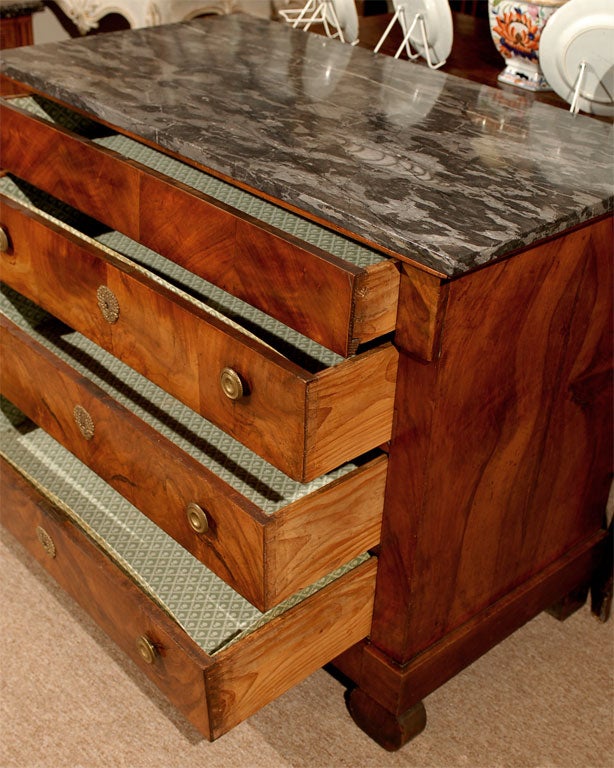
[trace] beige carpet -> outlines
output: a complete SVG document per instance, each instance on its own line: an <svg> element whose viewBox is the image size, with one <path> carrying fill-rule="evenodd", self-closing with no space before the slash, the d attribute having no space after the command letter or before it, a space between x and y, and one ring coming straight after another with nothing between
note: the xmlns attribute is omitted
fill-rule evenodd
<svg viewBox="0 0 614 768"><path fill-rule="evenodd" d="M1 627L0 656L1 681L0 768L301 768L457 768L609 768L614 765L612 735L614 720L614 623L599 624L585 608L563 624L543 614L426 700L429 721L425 732L400 752L386 754L353 725L344 707L342 685L322 670L213 744L204 741L73 602L61 592L38 565L3 531L0 540Z"/></svg>

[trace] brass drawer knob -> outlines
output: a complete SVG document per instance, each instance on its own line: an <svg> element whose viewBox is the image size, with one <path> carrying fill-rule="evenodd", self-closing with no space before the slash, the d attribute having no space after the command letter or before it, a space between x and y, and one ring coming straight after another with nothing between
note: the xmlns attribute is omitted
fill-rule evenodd
<svg viewBox="0 0 614 768"><path fill-rule="evenodd" d="M106 285L100 285L97 290L97 302L104 319L110 324L114 324L118 320L120 312L119 303L114 293Z"/></svg>
<svg viewBox="0 0 614 768"><path fill-rule="evenodd" d="M10 241L7 230L3 227L0 227L0 252L4 253L8 251L10 247Z"/></svg>
<svg viewBox="0 0 614 768"><path fill-rule="evenodd" d="M141 635L136 642L136 647L140 657L146 664L153 664L159 654L155 646L146 635Z"/></svg>
<svg viewBox="0 0 614 768"><path fill-rule="evenodd" d="M39 542L49 557L55 558L56 554L56 549L55 544L52 538L46 530L43 527L39 526L36 529L36 535Z"/></svg>
<svg viewBox="0 0 614 768"><path fill-rule="evenodd" d="M76 405L73 410L73 418L82 436L87 440L91 440L94 435L94 423L92 418L86 409L79 405Z"/></svg>
<svg viewBox="0 0 614 768"><path fill-rule="evenodd" d="M191 501L186 507L186 514L190 527L198 534L207 532L209 528L209 524L206 513L204 511L199 505Z"/></svg>
<svg viewBox="0 0 614 768"><path fill-rule="evenodd" d="M224 368L220 374L220 383L223 393L230 399L237 400L244 396L244 389L242 380L238 373L233 368Z"/></svg>

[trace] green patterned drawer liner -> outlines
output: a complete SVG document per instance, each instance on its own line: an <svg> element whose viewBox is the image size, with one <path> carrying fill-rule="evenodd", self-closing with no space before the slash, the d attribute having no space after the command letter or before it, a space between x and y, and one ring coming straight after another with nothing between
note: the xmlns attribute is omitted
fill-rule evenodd
<svg viewBox="0 0 614 768"><path fill-rule="evenodd" d="M4 456L48 496L164 610L172 617L205 652L211 655L244 637L308 597L367 559L369 555L362 555L265 613L260 612L174 541L77 459L42 430L27 422L20 427L6 429L0 434Z"/></svg>
<svg viewBox="0 0 614 768"><path fill-rule="evenodd" d="M385 255L357 243L247 192L243 191L204 172L119 134L100 136L102 126L62 107L38 96L13 99L12 103L38 116L56 123L138 162L185 184L226 204L361 268L388 260Z"/></svg>
<svg viewBox="0 0 614 768"><path fill-rule="evenodd" d="M267 514L271 514L352 471L358 465L354 462L349 462L331 472L305 484L293 480L186 406L83 336L68 329L38 307L5 285L0 294L0 309L15 323L26 330L31 336L138 416L263 510Z"/></svg>
<svg viewBox="0 0 614 768"><path fill-rule="evenodd" d="M50 220L60 227L93 244L122 261L141 267L140 271L189 301L202 310L251 337L258 339L298 365L313 373L328 367L332 367L343 361L343 357L338 355L259 310L131 239L115 231L95 231L92 239L87 233L100 228L99 224L76 210L26 183L8 176L0 177L0 192Z"/></svg>

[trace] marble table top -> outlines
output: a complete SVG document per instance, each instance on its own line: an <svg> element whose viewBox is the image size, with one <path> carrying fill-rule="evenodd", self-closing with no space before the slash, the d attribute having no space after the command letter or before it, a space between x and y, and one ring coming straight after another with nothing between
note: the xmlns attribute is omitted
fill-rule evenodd
<svg viewBox="0 0 614 768"><path fill-rule="evenodd" d="M400 61L283 25L238 14L64 41L3 52L1 69L6 75L188 159L384 251L401 255L440 275L454 277L613 208L612 126L608 123L526 99L524 95L480 85L406 61Z"/></svg>

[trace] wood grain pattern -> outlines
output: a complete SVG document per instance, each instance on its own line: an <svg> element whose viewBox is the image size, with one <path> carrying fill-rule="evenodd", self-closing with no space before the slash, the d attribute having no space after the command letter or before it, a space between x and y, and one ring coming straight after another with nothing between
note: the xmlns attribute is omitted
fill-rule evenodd
<svg viewBox="0 0 614 768"><path fill-rule="evenodd" d="M395 263L386 261L375 273L365 271L234 210L226 205L71 133L5 103L0 106L0 137L4 168L191 270L342 355L349 356L358 343L394 330L394 311L397 298L394 294ZM361 303L369 302L369 308L359 314L367 320L353 326L355 297L358 290L362 292ZM390 272L391 286L384 292L378 286L381 280L380 272ZM369 289L373 273L374 290ZM361 324L367 334L363 340Z"/></svg>
<svg viewBox="0 0 614 768"><path fill-rule="evenodd" d="M75 328L295 479L306 482L373 448L390 438L396 354L390 343L353 358L328 371L313 374L297 366L261 342L222 322L128 265L1 195L0 219L9 233L12 249L1 257L3 279L12 287ZM245 384L246 396L237 401L228 400L219 384L219 374L226 366L236 370ZM106 323L97 304L97 289L102 285L112 290L121 309L116 323Z"/></svg>
<svg viewBox="0 0 614 768"><path fill-rule="evenodd" d="M61 200L82 210L91 216L103 222L110 217L114 220L111 226L138 241L138 220L139 204L138 189L139 171L113 152L100 151L70 132L52 127L44 121L6 103L0 103L0 141L3 168L28 181Z"/></svg>
<svg viewBox="0 0 614 768"><path fill-rule="evenodd" d="M0 97L6 97L18 95L27 95L29 92L29 88L10 79L4 75L0 74Z"/></svg>
<svg viewBox="0 0 614 768"><path fill-rule="evenodd" d="M398 359L398 352L392 344L387 344L321 372L308 387L306 433L305 476L316 477L340 458L348 460L388 441L392 434L393 409Z"/></svg>
<svg viewBox="0 0 614 768"><path fill-rule="evenodd" d="M601 220L518 254L513 259L450 283L439 360L427 365L402 354L399 370L397 434L391 449L379 579L372 636L374 643L400 663L405 663L600 529L612 465L611 372L611 222Z"/></svg>
<svg viewBox="0 0 614 768"><path fill-rule="evenodd" d="M358 287L355 293L354 320L354 336L352 350L359 344L375 339L394 330L396 326L397 311L399 304L399 291L400 275L398 269L392 270L388 261L365 268L365 276L359 276L357 281Z"/></svg>
<svg viewBox="0 0 614 768"><path fill-rule="evenodd" d="M204 670L210 663L209 657L193 643L165 613L154 604L80 531L69 521L63 512L41 494L5 460L0 458L3 498L3 524L60 585L159 688L196 728L205 733L210 731L204 688ZM144 663L137 650L136 640L145 634L155 646L158 656L153 664ZM58 554L53 558L49 557L37 539L36 530L41 525L53 540Z"/></svg>
<svg viewBox="0 0 614 768"><path fill-rule="evenodd" d="M207 682L210 698L210 716L214 726L214 736L218 737L319 668L336 655L336 648L346 648L366 635L370 626L376 565L374 557L311 597L307 604L303 603L267 624L263 632L257 632L216 655L216 666L207 671Z"/></svg>
<svg viewBox="0 0 614 768"><path fill-rule="evenodd" d="M266 529L271 539L267 539L268 591L272 603L295 592L298 580L306 573L321 576L333 569L335 563L346 562L358 554L374 548L379 543L387 469L387 456L380 455L353 473L349 483L344 478L286 507L275 516L275 525ZM314 572L315 561L323 562L326 552L328 567L320 566L321 572Z"/></svg>
<svg viewBox="0 0 614 768"><path fill-rule="evenodd" d="M6 397L151 519L157 525L263 612L379 542L386 467L384 455L315 493L284 507L279 513L268 515L213 473L76 372L4 318L0 317L3 363L0 373L0 389ZM197 535L188 523L185 511L190 501L198 504L206 512L210 530ZM86 409L95 424L94 438L84 439L72 416L75 404Z"/></svg>
<svg viewBox="0 0 614 768"><path fill-rule="evenodd" d="M396 716L401 716L444 683L579 584L589 582L603 557L607 544L604 531L599 531L507 594L404 665L398 665L371 643L364 641L353 647L334 660L334 665L344 675L366 690L383 707Z"/></svg>
<svg viewBox="0 0 614 768"><path fill-rule="evenodd" d="M13 324L0 317L3 358L0 380L3 394L30 418L92 469L168 534L250 600L263 608L264 528L267 518L258 508L201 465L30 338ZM185 509L189 502L196 502L207 512L211 530L205 535L197 535L188 524ZM75 404L85 408L94 422L95 431L92 440L84 439L72 417Z"/></svg>
<svg viewBox="0 0 614 768"><path fill-rule="evenodd" d="M23 13L18 16L12 16L0 18L0 50L29 45L33 44L32 12L25 9Z"/></svg>
<svg viewBox="0 0 614 768"><path fill-rule="evenodd" d="M440 340L448 294L448 286L441 279L405 264L400 265L401 279L399 295L398 328L395 337L395 344L406 352L425 361L433 361L440 352Z"/></svg>

